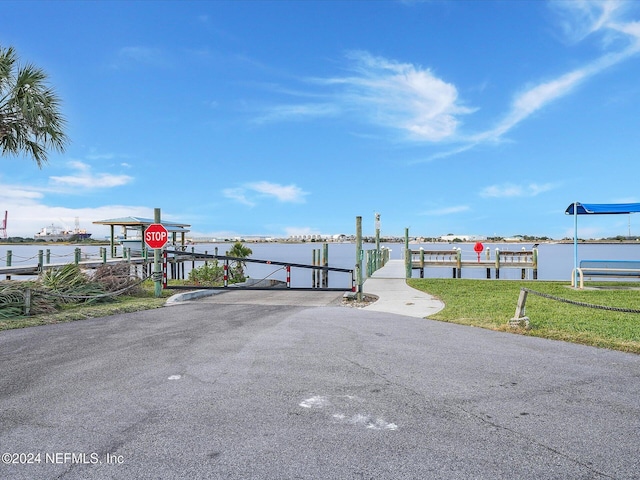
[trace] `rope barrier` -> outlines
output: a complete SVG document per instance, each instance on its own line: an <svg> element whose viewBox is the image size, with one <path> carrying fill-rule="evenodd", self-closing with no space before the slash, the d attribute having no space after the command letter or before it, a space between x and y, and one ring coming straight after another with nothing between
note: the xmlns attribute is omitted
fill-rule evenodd
<svg viewBox="0 0 640 480"><path fill-rule="evenodd" d="M607 306L592 304L566 299L548 294L540 292L535 291L527 288L520 289L529 293L541 297L565 303L583 307L605 310L625 313L629 313L640 314L640 310L634 309L628 309L624 308Z"/></svg>

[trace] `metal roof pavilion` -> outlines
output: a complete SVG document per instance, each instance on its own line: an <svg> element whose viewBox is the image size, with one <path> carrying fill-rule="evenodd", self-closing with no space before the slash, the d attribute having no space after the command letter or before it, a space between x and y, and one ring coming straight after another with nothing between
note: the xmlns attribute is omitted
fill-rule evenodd
<svg viewBox="0 0 640 480"><path fill-rule="evenodd" d="M117 226L123 226L133 228L145 228L154 223L153 219L129 216L131 217L123 217L91 222L95 224ZM168 231L183 232L190 232L187 228L191 226L191 224L162 221L160 222Z"/></svg>
<svg viewBox="0 0 640 480"><path fill-rule="evenodd" d="M640 212L640 203L627 203L605 204L583 204L579 202L574 202L567 207L565 214L574 215L574 275L577 277L572 280L577 287L578 249L577 243L578 233L578 224L577 215L607 214L627 214Z"/></svg>
<svg viewBox="0 0 640 480"><path fill-rule="evenodd" d="M623 214L636 213L640 212L640 203L628 203L606 204L583 204L578 202L574 202L568 206L565 212L567 214L574 215L574 210L578 215L593 214Z"/></svg>
<svg viewBox="0 0 640 480"><path fill-rule="evenodd" d="M144 230L151 224L156 223L153 219L130 216L91 222L95 224L106 225L110 225L110 234L111 256L115 257L115 226L124 227L124 237L127 238L127 229L138 231L141 237ZM173 243L176 243L177 234L181 233L181 244L184 245L185 241L185 234L189 232L190 224L164 221L163 219L160 223L166 228L168 232L172 234Z"/></svg>

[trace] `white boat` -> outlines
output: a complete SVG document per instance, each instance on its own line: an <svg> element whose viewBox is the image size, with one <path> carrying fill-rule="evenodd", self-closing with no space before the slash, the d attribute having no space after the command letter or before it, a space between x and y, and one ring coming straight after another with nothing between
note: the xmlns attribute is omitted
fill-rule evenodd
<svg viewBox="0 0 640 480"><path fill-rule="evenodd" d="M59 241L80 240L84 240L90 238L92 234L83 229L67 230L59 228L52 224L50 226L44 227L37 233L33 236L37 240L41 240L54 242Z"/></svg>

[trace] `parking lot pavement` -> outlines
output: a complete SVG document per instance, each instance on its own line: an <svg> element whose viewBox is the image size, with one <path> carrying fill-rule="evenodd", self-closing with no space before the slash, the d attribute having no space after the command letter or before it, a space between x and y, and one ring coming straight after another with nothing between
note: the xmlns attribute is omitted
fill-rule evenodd
<svg viewBox="0 0 640 480"><path fill-rule="evenodd" d="M287 296L287 305L243 302L224 295L215 301L195 301L173 307L76 322L0 332L0 441L2 460L0 478L23 479L206 479L302 479L547 478L640 478L638 447L640 440L640 356L385 313L336 306L304 307L302 298Z"/></svg>

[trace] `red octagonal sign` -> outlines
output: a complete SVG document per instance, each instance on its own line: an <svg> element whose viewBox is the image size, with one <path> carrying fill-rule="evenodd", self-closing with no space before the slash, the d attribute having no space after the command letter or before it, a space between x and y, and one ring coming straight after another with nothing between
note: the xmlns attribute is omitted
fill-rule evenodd
<svg viewBox="0 0 640 480"><path fill-rule="evenodd" d="M147 228L144 233L144 240L147 245L150 249L162 249L166 244L168 240L168 231L163 225L158 223L154 223Z"/></svg>

